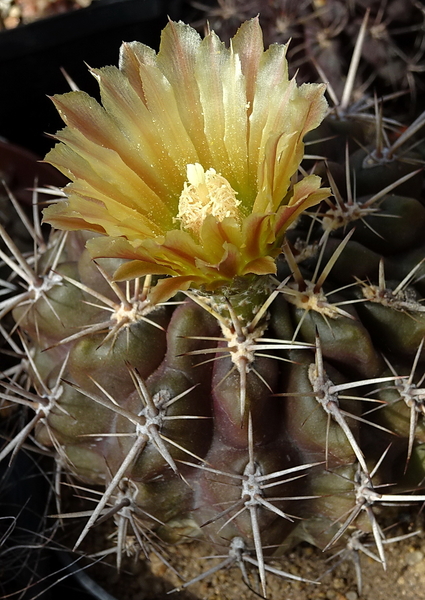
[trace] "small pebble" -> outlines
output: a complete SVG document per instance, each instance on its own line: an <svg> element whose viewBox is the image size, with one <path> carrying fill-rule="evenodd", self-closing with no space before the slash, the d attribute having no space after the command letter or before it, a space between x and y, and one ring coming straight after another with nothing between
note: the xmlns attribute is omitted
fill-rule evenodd
<svg viewBox="0 0 425 600"><path fill-rule="evenodd" d="M334 578L333 581L333 587L336 589L340 589L344 587L345 585L345 583L343 579L341 578Z"/></svg>
<svg viewBox="0 0 425 600"><path fill-rule="evenodd" d="M350 591L346 593L346 600L358 600L358 596L356 592L354 591Z"/></svg>
<svg viewBox="0 0 425 600"><path fill-rule="evenodd" d="M417 550L408 553L405 558L405 561L407 565L412 566L417 564L424 558L424 554L421 551Z"/></svg>

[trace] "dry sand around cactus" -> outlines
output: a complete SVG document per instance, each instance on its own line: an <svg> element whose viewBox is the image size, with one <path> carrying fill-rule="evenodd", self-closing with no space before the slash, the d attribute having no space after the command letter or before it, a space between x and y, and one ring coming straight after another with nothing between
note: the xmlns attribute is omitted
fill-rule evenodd
<svg viewBox="0 0 425 600"><path fill-rule="evenodd" d="M269 600L425 600L425 535L421 533L416 536L386 546L387 570L367 556L361 556L362 594L358 593L354 564L350 561L329 561L329 556L308 545L301 545L274 562L274 566L299 576L314 580L324 574L319 585L286 581L272 575L267 578ZM121 576L116 571L113 558L107 559L110 566L97 564L87 572L119 600L238 600L254 600L259 597L244 584L241 573L237 567L220 571L180 592L168 593L182 582L152 553L149 567L145 561L126 559ZM194 553L194 544L184 544L166 549L172 565L187 581L199 575L201 565L205 571L219 561L203 560L212 550L207 544L200 544ZM409 523L410 516L405 514L406 521L392 531L393 536L402 535L419 527L424 518L418 517L415 524ZM104 536L98 536L93 542L104 549L106 544ZM331 564L336 565L330 572Z"/></svg>

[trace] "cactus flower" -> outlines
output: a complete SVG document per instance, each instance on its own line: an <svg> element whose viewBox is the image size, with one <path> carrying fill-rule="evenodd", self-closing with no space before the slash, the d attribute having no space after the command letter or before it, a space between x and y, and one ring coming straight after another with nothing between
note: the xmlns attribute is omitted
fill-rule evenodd
<svg viewBox="0 0 425 600"><path fill-rule="evenodd" d="M296 84L294 79L289 80L285 45L274 44L265 52L259 23L256 17L242 25L227 48L213 31L202 39L194 29L182 23L171 22L164 28L159 53L138 42L124 43L121 49L119 68L110 66L91 70L100 87L101 105L81 90L52 98L67 127L56 134L59 143L46 155L46 161L54 165L72 181L65 189L67 198L45 209L44 220L57 228L70 230L83 229L99 234L87 243L93 257L115 257L127 259L114 275L119 281L149 274L168 275L152 290L155 301L165 300L178 291L192 287L214 290L240 276L273 273L285 231L301 212L328 196L329 190L320 187L320 178L312 174L297 181L297 171L304 154L303 136L319 125L327 109L323 84Z"/></svg>

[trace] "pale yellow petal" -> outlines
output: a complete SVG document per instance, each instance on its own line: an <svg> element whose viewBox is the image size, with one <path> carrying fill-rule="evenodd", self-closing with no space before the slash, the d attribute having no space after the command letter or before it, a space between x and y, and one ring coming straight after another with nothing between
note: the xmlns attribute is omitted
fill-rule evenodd
<svg viewBox="0 0 425 600"><path fill-rule="evenodd" d="M239 57L241 62L242 72L245 78L246 86L246 98L248 105L247 114L250 115L252 111L258 71L264 50L263 37L261 28L258 17L252 19L243 23L231 41L231 46L233 50Z"/></svg>
<svg viewBox="0 0 425 600"><path fill-rule="evenodd" d="M134 207L133 199L123 194L121 188L114 183L111 185L108 180L101 177L96 169L97 158L92 160L87 157L81 156L78 152L68 145L62 143L55 146L45 157L45 161L51 164L60 170L74 182L67 187L67 191L71 190L75 193L85 196L89 196L106 203L114 194L115 200L126 206L129 204Z"/></svg>
<svg viewBox="0 0 425 600"><path fill-rule="evenodd" d="M263 158L265 143L269 136L287 130L288 122L284 130L275 128L276 118L280 116L290 93L288 89L289 83L287 75L286 46L273 45L262 56L256 81L254 101L250 118L249 141L249 171L252 184L256 186L258 168ZM290 85L295 86L295 82Z"/></svg>
<svg viewBox="0 0 425 600"><path fill-rule="evenodd" d="M98 236L87 241L86 246L93 258L100 258L111 257L129 260L138 260L151 265L156 265L155 260L144 251L134 247L134 245L122 237L115 238L111 237L102 237ZM155 273L159 273L161 271L155 271Z"/></svg>
<svg viewBox="0 0 425 600"><path fill-rule="evenodd" d="M133 41L135 42L124 42L120 47L119 68L128 79L130 84L143 102L146 104L140 73L140 64L149 64L152 66L156 66L156 54L153 49L139 42Z"/></svg>
<svg viewBox="0 0 425 600"><path fill-rule="evenodd" d="M243 223L242 228L244 243L244 255L247 262L251 262L260 256L267 254L268 248L274 244L275 240L274 225L275 215L260 214L251 214Z"/></svg>
<svg viewBox="0 0 425 600"><path fill-rule="evenodd" d="M265 256L257 259L247 264L244 268L241 274L244 275L252 274L261 275L276 274L277 270L275 259L271 256Z"/></svg>
<svg viewBox="0 0 425 600"><path fill-rule="evenodd" d="M119 151L121 157L132 170L144 179L145 183L160 197L165 199L168 205L180 188L180 174L174 162L165 150L158 137L157 130L151 114L124 74L115 67L106 67L101 69L93 69L92 73L95 77L99 85L102 103L108 114L122 134L115 149Z"/></svg>
<svg viewBox="0 0 425 600"><path fill-rule="evenodd" d="M157 128L157 132L162 144L177 166L182 178L182 185L185 179L187 164L199 162L199 157L196 149L185 128L180 116L174 90L166 78L157 67L146 65L141 65L140 69L147 106Z"/></svg>
<svg viewBox="0 0 425 600"><path fill-rule="evenodd" d="M200 35L191 27L181 22L169 22L163 31L161 37L160 50L157 57L157 65L175 90L179 91L175 98L182 123L196 148L201 163L207 165L211 164L211 155L207 138L204 131L204 125L203 108L201 103L199 90L195 76L195 64L201 41Z"/></svg>
<svg viewBox="0 0 425 600"><path fill-rule="evenodd" d="M106 112L95 100L81 92L72 92L60 97L55 97L54 102L68 127L57 134L59 140L65 142L67 146L90 165L91 179L90 183L94 187L108 194L113 194L128 206L136 208L142 212L146 212L146 205L139 200L149 198L149 206L156 221L170 224L172 217L172 207L152 190L142 177L143 173L139 176L125 162L119 152L129 161L130 149L124 147L125 143L122 134ZM57 164L61 162L61 146L56 146L49 154L46 159ZM64 162L71 170L70 163L72 157L68 156ZM87 112L90 117L85 119Z"/></svg>
<svg viewBox="0 0 425 600"><path fill-rule="evenodd" d="M205 219L200 235L200 242L204 248L208 248L209 261L214 264L218 262L222 259L224 244L229 243L237 247L241 248L243 241L242 233L240 227L233 218L225 218L221 222L211 216Z"/></svg>
<svg viewBox="0 0 425 600"><path fill-rule="evenodd" d="M102 212L106 213L115 211L118 216L118 221L126 209L130 210L118 193L112 198L110 187L106 184L101 188L101 182L97 174L92 171L90 164L62 143L57 148L55 153L50 160L50 152L46 157L46 161L55 166L71 179L76 178L74 183L68 185L65 190L74 210L79 211L84 214L87 209L93 221ZM137 217L140 221L139 231L145 231L147 235L156 235L164 231L161 227L155 224L148 209L146 216L137 211ZM97 208L96 216L92 211L84 202L85 199L90 199ZM55 159L62 155L62 163L67 164L69 168L62 167ZM152 206L152 198L148 197L147 206ZM46 222L51 222L47 217L49 209L45 209ZM92 179L96 187L91 186ZM80 174L86 178L78 178ZM64 206L61 202L58 206Z"/></svg>
<svg viewBox="0 0 425 600"><path fill-rule="evenodd" d="M149 295L149 298L152 304L156 304L165 302L174 296L178 292L188 290L190 286L196 279L195 277L187 276L182 276L178 277L172 277L160 280L152 290Z"/></svg>
<svg viewBox="0 0 425 600"><path fill-rule="evenodd" d="M287 206L283 206L278 210L275 227L276 237L280 236L297 217L304 211L317 204L331 195L331 190L328 188L320 188L321 182L320 176L310 175L302 179L294 185L292 196Z"/></svg>
<svg viewBox="0 0 425 600"><path fill-rule="evenodd" d="M323 120L326 114L328 107L328 105L324 95L326 88L325 84L309 84L305 83L300 86L299 91L299 95L302 96L306 104L305 112L306 116L301 132L301 138L309 131L316 128Z"/></svg>
<svg viewBox="0 0 425 600"><path fill-rule="evenodd" d="M225 143L225 113L223 97L223 90L222 69L226 57L230 52L219 39L213 31L203 40L199 50L195 70L196 77L200 93L200 97L203 108L205 133L208 139L212 161L212 165L204 165L208 168L212 166L225 177L229 169L230 160ZM232 180L228 178L232 186Z"/></svg>
<svg viewBox="0 0 425 600"><path fill-rule="evenodd" d="M257 182L258 193L251 212L258 213L270 213L275 211L288 191L291 179L299 164L291 155L290 150L296 141L296 133L288 134L279 134L269 135L269 137L264 145L264 153L263 160L259 163L258 184ZM279 180L279 187L276 185Z"/></svg>
<svg viewBox="0 0 425 600"><path fill-rule="evenodd" d="M92 231L101 234L105 234L104 228L96 221L90 226L88 226L88 222L85 215L82 217L80 213L71 209L68 202L61 202L59 203L53 204L44 209L43 214L43 223L48 223L58 229L63 229L72 231L85 230Z"/></svg>
<svg viewBox="0 0 425 600"><path fill-rule="evenodd" d="M291 176L297 172L298 167L302 160L304 153L304 146L297 131L289 135L282 136L277 145L277 155L276 159L279 165L275 172L273 183L273 210L276 211L287 192L288 192Z"/></svg>
<svg viewBox="0 0 425 600"><path fill-rule="evenodd" d="M61 210L65 218L71 215L73 219L79 218L87 224L86 229L98 231L97 225L102 228L104 233L111 236L125 236L129 239L135 239L154 237L161 233L160 229L154 227L150 221L132 209L126 207L118 202L109 201L107 209L103 202L96 200L92 197L85 197L69 193L68 202L62 202L57 205L48 206L44 211L44 221L56 225L58 221Z"/></svg>
<svg viewBox="0 0 425 600"><path fill-rule="evenodd" d="M242 73L240 57L232 50L226 57L222 70L224 117L225 121L224 136L224 142L229 158L229 163L227 169L221 172L229 181L234 189L239 192L240 199L242 203L241 209L245 209L248 214L255 192L249 184L248 173L248 124L246 88L245 78Z"/></svg>

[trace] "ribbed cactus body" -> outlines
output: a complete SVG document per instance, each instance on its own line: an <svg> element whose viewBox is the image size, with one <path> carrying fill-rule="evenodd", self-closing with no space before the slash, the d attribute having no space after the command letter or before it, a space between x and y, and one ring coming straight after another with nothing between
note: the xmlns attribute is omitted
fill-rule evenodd
<svg viewBox="0 0 425 600"><path fill-rule="evenodd" d="M351 544L353 535L372 540L376 559L385 566L384 541L377 505L424 501L425 443L423 370L425 361L424 244L425 209L417 154L402 150L411 138L405 131L384 148L380 142L382 121L333 110L308 138L311 150L330 160L306 157L301 178L289 172L284 205L274 205L281 158L293 143L293 156L301 151L286 130L264 141L266 159L258 167L259 190L237 181L242 152L228 180L207 165L186 161L187 182L179 167L178 137L171 117L175 178L139 182L135 157L129 151L130 135L119 138L117 123L97 105L93 119L73 130L81 115L94 106L85 94L55 99L68 124L49 160L66 170L61 161L67 155L73 180L67 207L48 207L47 217L70 231L62 235L54 232L47 247L31 264L33 276L23 299L13 304L13 315L29 357L26 366L35 396L28 400L22 386L2 383L13 396L26 398L35 412L35 439L77 483L94 490L96 501L76 546L108 515L116 523L118 568L129 538L145 554L165 543L183 543L195 538L209 542L224 559L223 568L233 564L257 569L260 594L267 595L268 558L304 540L325 550ZM165 76L155 80L156 63L148 48L128 45L122 53L119 76L112 70L96 71L106 107L117 104L146 115ZM287 105L313 103L318 114L323 108L319 89L306 87ZM140 64L146 80L143 94L136 95L129 57ZM234 42L245 68L263 64L242 51L245 29ZM118 184L105 181L115 152L120 155ZM212 157L221 138L209 130L214 143L202 143L196 151ZM199 224L191 212L184 222L180 215L186 205L207 214ZM107 131L99 126L109 122L118 150L106 148ZM186 97L195 107L205 101L203 119L209 106L200 83L200 97ZM241 80L233 54L225 55L239 85ZM149 194L151 205L139 207L136 192ZM258 113L255 103L248 121L252 130L262 129L252 116ZM319 187L317 172L331 186L332 194ZM166 151L159 153L158 169L168 167ZM163 144L164 131L160 130L150 151ZM208 33L215 55L225 51ZM120 96L112 85L115 76L125 92ZM176 24L169 26L176 39L183 35ZM182 121L190 131L186 112L180 107ZM158 234L162 218L168 229ZM140 129L137 139L153 132ZM14 449L11 441L1 458ZM188 77L184 61L181 78ZM247 77L249 93L255 84ZM180 197L169 192L174 184Z"/></svg>
<svg viewBox="0 0 425 600"><path fill-rule="evenodd" d="M258 534L264 547L284 546L299 537L325 548L336 533L345 514L357 505L353 487L361 455L366 464L374 465L390 443L399 450L384 462L382 482L393 482L391 461L406 461L412 409L402 395L403 380L390 381L392 363L396 376L408 374L425 333L420 293L410 282L392 299L391 294L401 280L385 280L385 290L379 290L380 261L391 270L396 256L419 254L424 209L419 197L398 195L396 189L382 198L372 213L361 220L332 230L318 267L319 245L299 262L301 283L296 277L282 283L270 276L242 280L220 295L177 295L176 302L150 307L143 282L111 283L118 262L100 258L95 265L81 245L80 233L69 233L55 269L56 278L44 295L14 310L14 316L36 349L33 363L47 385L52 387L60 374L60 385L53 406L35 434L44 446L61 448L61 459L79 480L108 488L108 504L112 503L123 480L134 487L134 501L147 523L169 541L184 541L188 535L221 543L240 537L253 548ZM307 215L288 235L295 253L306 242L313 248L337 204L333 201L319 210L324 215L312 229ZM323 285L318 278L351 226L356 228ZM421 444L425 442L424 426L419 415L411 450L411 465L421 463ZM248 327L273 292L275 296L251 333ZM371 532L371 522L361 512L354 525ZM279 274L282 281L292 269L282 257ZM369 395L383 403L369 416ZM380 187L358 200L360 208ZM323 362L323 375L317 372L317 354ZM367 381L387 377L388 381L370 385ZM231 316L242 330L240 339ZM420 484L421 466L415 484Z"/></svg>

